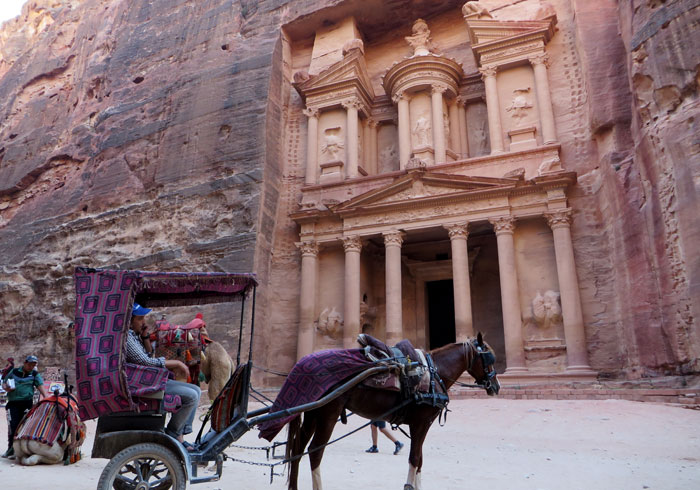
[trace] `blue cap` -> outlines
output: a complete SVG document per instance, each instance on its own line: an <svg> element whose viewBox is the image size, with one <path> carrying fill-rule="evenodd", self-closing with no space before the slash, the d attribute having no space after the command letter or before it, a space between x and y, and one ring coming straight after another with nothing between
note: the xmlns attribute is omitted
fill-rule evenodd
<svg viewBox="0 0 700 490"><path fill-rule="evenodd" d="M132 316L145 316L153 310L143 307L137 303L134 303L132 311Z"/></svg>
<svg viewBox="0 0 700 490"><path fill-rule="evenodd" d="M36 356L32 355L28 355L25 360L25 362L32 363L38 363L38 359Z"/></svg>

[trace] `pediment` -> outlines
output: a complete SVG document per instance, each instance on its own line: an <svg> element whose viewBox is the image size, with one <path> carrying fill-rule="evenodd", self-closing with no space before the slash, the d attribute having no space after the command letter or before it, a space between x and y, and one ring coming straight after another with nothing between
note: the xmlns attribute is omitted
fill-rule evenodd
<svg viewBox="0 0 700 490"><path fill-rule="evenodd" d="M407 203L415 203L420 200L427 201L440 200L473 193L479 193L485 191L508 190L522 184L523 181L516 178L502 178L476 177L421 171L413 171L404 176L398 178L388 185L364 193L336 206L332 211L339 214L351 213L362 210L368 211L374 208L379 208Z"/></svg>
<svg viewBox="0 0 700 490"><path fill-rule="evenodd" d="M304 98L315 93L328 91L332 91L334 87L350 83L358 84L373 99L374 94L364 57L360 50L354 50L349 53L340 61L333 64L318 74L300 83L293 84L295 87Z"/></svg>

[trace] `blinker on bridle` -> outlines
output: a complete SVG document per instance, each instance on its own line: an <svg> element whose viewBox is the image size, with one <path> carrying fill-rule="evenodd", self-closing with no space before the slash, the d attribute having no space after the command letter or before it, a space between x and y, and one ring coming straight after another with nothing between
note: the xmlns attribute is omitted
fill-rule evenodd
<svg viewBox="0 0 700 490"><path fill-rule="evenodd" d="M474 359L478 356L480 357L486 374L486 378L476 382L479 386L483 387L487 391L493 388L492 380L496 377L496 370L492 368L488 370L488 368L493 366L495 362L495 357L493 353L476 344L474 340L464 342L465 346L465 357L468 357L467 352L466 345L469 344L470 348L475 350L475 355L468 359L468 366L467 370L470 371L472 367Z"/></svg>

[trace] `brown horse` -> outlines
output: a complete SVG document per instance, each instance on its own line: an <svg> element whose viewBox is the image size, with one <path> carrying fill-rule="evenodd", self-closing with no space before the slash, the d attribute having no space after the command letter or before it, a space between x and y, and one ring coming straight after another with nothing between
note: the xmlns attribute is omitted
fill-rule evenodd
<svg viewBox="0 0 700 490"><path fill-rule="evenodd" d="M323 446L328 442L338 419L345 409L372 420L378 419L403 403L400 393L386 390L379 390L358 385L329 403L317 409L304 413L303 424L299 416L290 423L288 433L287 458L291 459L288 486L289 490L297 490L299 458L310 440L309 455L312 474L313 490L321 490L320 465L324 450ZM430 352L439 376L447 389L466 371L491 395L497 394L500 388L493 365L496 359L491 348L483 340L480 332L477 337L461 343L448 344ZM412 402L385 418L393 424L405 424L409 426L411 439L408 478L403 490L420 490L420 474L423 462L422 447L429 428L442 409L429 404Z"/></svg>

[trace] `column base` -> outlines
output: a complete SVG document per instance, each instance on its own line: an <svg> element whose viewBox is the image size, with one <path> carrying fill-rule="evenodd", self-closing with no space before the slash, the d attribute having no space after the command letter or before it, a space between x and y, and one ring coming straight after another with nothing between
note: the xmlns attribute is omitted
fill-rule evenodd
<svg viewBox="0 0 700 490"><path fill-rule="evenodd" d="M524 367L507 367L504 373L502 374L509 375L520 375L525 374L529 372L528 368Z"/></svg>
<svg viewBox="0 0 700 490"><path fill-rule="evenodd" d="M490 154L493 155L497 155L505 153L505 151L503 150L492 150Z"/></svg>
<svg viewBox="0 0 700 490"><path fill-rule="evenodd" d="M568 366L565 371L565 374L572 375L590 375L597 376L597 373L591 369L589 365L576 365L572 366Z"/></svg>

